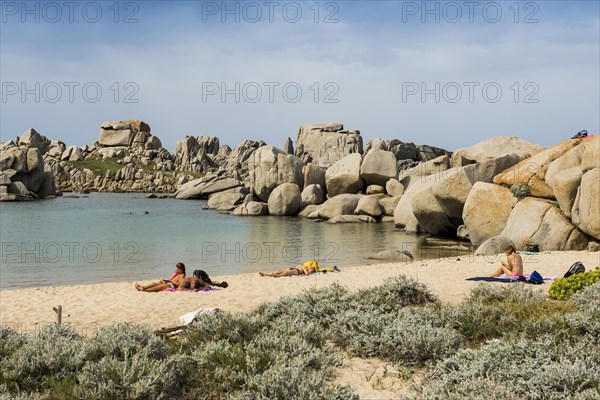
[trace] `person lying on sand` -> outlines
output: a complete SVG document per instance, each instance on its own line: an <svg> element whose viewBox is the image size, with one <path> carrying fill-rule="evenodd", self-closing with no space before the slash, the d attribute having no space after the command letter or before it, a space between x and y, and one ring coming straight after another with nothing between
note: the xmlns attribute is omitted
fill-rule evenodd
<svg viewBox="0 0 600 400"><path fill-rule="evenodd" d="M286 268L277 270L269 273L263 272L259 272L259 276L277 277L292 276L309 275L316 272L320 272L317 261L308 261L303 264L292 268Z"/></svg>
<svg viewBox="0 0 600 400"><path fill-rule="evenodd" d="M224 288L228 288L228 283L224 281L223 282L213 281L211 279L207 273L203 270L195 270L193 273L194 276L203 282L211 286L216 286Z"/></svg>
<svg viewBox="0 0 600 400"><path fill-rule="evenodd" d="M513 246L509 245L505 250L505 254L507 255L507 262L501 261L500 265L495 272L489 275L489 277L499 277L504 274L508 277L518 277L523 276L523 262L522 257L518 254Z"/></svg>
<svg viewBox="0 0 600 400"><path fill-rule="evenodd" d="M190 276L192 277L187 277L182 279L176 291L192 290L194 289L207 288L211 286L207 283L206 283L197 277L195 276Z"/></svg>
<svg viewBox="0 0 600 400"><path fill-rule="evenodd" d="M178 287L180 283L185 277L185 265L181 262L176 265L176 269L173 275L168 279L161 278L158 283L156 282L143 286L137 283L136 282L135 287L138 291L153 292L159 292L164 290L168 288L174 288Z"/></svg>

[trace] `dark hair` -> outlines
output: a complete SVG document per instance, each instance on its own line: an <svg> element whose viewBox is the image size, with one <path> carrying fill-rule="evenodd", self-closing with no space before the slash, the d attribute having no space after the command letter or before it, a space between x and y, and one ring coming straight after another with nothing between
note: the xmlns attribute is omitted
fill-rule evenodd
<svg viewBox="0 0 600 400"><path fill-rule="evenodd" d="M185 269L185 265L181 262L180 262L176 264L176 268L178 268L182 270L185 275L186 270Z"/></svg>
<svg viewBox="0 0 600 400"><path fill-rule="evenodd" d="M509 250L511 250L512 253L516 253L516 250L514 246L513 245L509 245L505 248L505 252Z"/></svg>

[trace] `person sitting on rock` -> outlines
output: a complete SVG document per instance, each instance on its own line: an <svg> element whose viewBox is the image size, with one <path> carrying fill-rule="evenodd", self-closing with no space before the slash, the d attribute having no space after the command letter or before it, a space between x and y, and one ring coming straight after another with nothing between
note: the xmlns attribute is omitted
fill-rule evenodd
<svg viewBox="0 0 600 400"><path fill-rule="evenodd" d="M177 288L182 280L185 278L185 265L181 262L176 265L176 269L172 276L168 279L161 278L158 282L156 282L143 286L137 283L136 282L135 287L138 291L153 292L159 292L164 290L168 288Z"/></svg>
<svg viewBox="0 0 600 400"><path fill-rule="evenodd" d="M292 276L309 275L316 272L320 272L317 261L307 261L305 263L292 268L286 268L277 270L269 273L263 272L259 272L259 276L277 277Z"/></svg>
<svg viewBox="0 0 600 400"><path fill-rule="evenodd" d="M507 259L506 264L503 260L494 273L490 274L489 277L499 277L504 274L508 277L523 277L523 261L521 256L517 252L513 245L509 245L505 250L505 254L507 255Z"/></svg>

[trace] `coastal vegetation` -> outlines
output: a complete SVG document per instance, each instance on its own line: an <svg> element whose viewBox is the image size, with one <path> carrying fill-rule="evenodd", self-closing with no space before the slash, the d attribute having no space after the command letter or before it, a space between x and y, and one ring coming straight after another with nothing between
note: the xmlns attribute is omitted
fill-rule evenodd
<svg viewBox="0 0 600 400"><path fill-rule="evenodd" d="M44 399L97 398L158 399L162 398L207 399L358 399L352 388L334 383L336 371L346 357L378 358L396 367L398 375L414 399L504 398L561 399L600 398L600 283L592 284L565 301L551 300L540 291L525 284L483 285L476 287L462 303L454 305L442 303L422 284L400 275L379 286L352 292L338 284L264 304L249 313L220 313L203 315L175 339L165 339L156 335L146 326L123 323L101 328L92 337L82 337L67 325L49 325L36 334L23 334L9 328L2 329L0 336L0 398L35 398ZM423 377L418 382L412 379L417 375Z"/></svg>

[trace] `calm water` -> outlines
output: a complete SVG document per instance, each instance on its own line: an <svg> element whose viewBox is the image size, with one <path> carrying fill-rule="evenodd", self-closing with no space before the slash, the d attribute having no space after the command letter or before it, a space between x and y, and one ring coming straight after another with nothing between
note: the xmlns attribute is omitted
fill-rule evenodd
<svg viewBox="0 0 600 400"><path fill-rule="evenodd" d="M317 259L324 267L340 267L371 263L366 257L378 251L389 249L414 249L423 240L395 229L393 224L326 224L298 218L264 217L237 217L204 209L206 201L185 201L170 199L148 199L142 194L121 194L93 193L79 198L59 198L54 200L19 203L0 203L0 225L1 253L0 288L5 289L25 287L155 279L161 276L169 277L178 261L184 262L190 275L194 269L202 268L212 275L245 273L292 266L309 259Z"/></svg>

